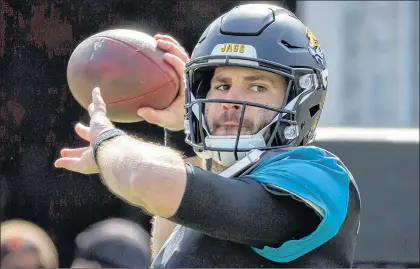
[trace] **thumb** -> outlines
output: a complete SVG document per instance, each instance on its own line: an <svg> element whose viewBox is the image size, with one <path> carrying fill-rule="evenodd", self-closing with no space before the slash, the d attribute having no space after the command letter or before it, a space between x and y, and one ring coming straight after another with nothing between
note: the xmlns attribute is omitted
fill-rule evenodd
<svg viewBox="0 0 420 269"><path fill-rule="evenodd" d="M179 121L178 117L173 111L169 110L156 110L152 108L142 108L138 110L137 114L141 117L142 117L148 122L152 124L154 124L163 128L166 128L170 130L182 130L183 126L177 126L179 125ZM183 120L182 123L183 125Z"/></svg>
<svg viewBox="0 0 420 269"><path fill-rule="evenodd" d="M147 107L145 108L140 108L137 112L138 115L143 118L148 122L153 124L160 125L161 123L161 113L158 113L162 111L158 111L152 108Z"/></svg>
<svg viewBox="0 0 420 269"><path fill-rule="evenodd" d="M64 157L55 161L54 166L57 168L62 168L75 172L81 172L82 164L80 160L80 158L74 157Z"/></svg>

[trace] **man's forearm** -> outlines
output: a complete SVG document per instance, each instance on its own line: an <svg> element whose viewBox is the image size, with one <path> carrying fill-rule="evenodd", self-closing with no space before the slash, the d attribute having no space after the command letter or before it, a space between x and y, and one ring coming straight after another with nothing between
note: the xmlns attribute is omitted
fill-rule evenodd
<svg viewBox="0 0 420 269"><path fill-rule="evenodd" d="M125 199L130 203L141 207L148 211L149 213L166 218L171 217L177 210L181 202L185 190L186 182L186 173L185 164L180 155L175 151L169 148L145 142L129 136L119 136L101 145L98 151L98 164L100 168L102 177L106 185L117 195Z"/></svg>

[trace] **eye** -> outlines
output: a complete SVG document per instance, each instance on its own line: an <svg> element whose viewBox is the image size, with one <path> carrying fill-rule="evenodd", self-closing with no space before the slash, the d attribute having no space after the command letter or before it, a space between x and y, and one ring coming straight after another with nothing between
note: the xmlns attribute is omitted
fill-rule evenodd
<svg viewBox="0 0 420 269"><path fill-rule="evenodd" d="M226 91L230 89L230 85L225 85L227 84L223 85L220 86L214 88L221 91Z"/></svg>
<svg viewBox="0 0 420 269"><path fill-rule="evenodd" d="M251 88L252 91L257 92L263 92L267 90L267 88L263 86L259 85L253 85Z"/></svg>

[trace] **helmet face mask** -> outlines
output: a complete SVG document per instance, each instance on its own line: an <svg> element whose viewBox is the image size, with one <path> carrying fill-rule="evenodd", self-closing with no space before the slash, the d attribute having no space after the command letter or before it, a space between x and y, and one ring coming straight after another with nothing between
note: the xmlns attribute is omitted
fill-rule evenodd
<svg viewBox="0 0 420 269"><path fill-rule="evenodd" d="M273 6L261 5L274 14L279 10L284 13L277 16L279 21L276 25L273 21L261 34L251 36L243 33L239 35L221 33L223 21L243 20L243 18L237 18L233 15L226 18L232 11L215 20L205 31L194 51L190 61L185 67L185 79L186 117L185 122L186 142L193 146L198 155L204 158L211 158L218 163L224 166L230 166L254 149L264 150L305 145L313 140L315 128L321 112L326 90L326 73L325 60L318 43L312 33L299 21L286 10L278 7L277 11L272 10ZM210 89L210 81L217 67L235 66L251 68L273 73L283 76L286 80L287 85L282 104L277 107L242 100L211 99L207 98L207 94ZM240 115L236 118L239 123L236 134L232 134L224 136L211 134L206 117L206 107L216 103L225 103L236 104L240 109ZM240 132L244 130L245 113L249 109L264 109L269 117L263 126L251 133ZM292 42L279 42L270 31L285 35L288 31L292 37L301 31L306 45L295 49L288 48ZM264 49L274 45L277 50L270 53ZM242 17L249 11L245 8L240 12ZM298 26L290 27L290 20ZM297 65L286 64L295 61ZM308 48L316 44L317 48Z"/></svg>

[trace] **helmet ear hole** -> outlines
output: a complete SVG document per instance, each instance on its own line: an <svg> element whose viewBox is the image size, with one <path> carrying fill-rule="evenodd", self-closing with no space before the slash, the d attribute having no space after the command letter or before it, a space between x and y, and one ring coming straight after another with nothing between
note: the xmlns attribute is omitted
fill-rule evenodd
<svg viewBox="0 0 420 269"><path fill-rule="evenodd" d="M214 74L214 70L208 70L204 71L196 71L194 72L194 76L193 89L196 89L195 93L193 90L194 97L197 99L202 99L206 98L207 94L210 89L210 83L212 78Z"/></svg>
<svg viewBox="0 0 420 269"><path fill-rule="evenodd" d="M317 114L320 109L320 105L318 104L316 105L315 105L309 108L310 117L312 118Z"/></svg>
<svg viewBox="0 0 420 269"><path fill-rule="evenodd" d="M284 104L287 104L297 96L296 89L296 87L295 86L293 82L288 93L286 103Z"/></svg>

